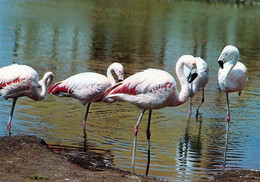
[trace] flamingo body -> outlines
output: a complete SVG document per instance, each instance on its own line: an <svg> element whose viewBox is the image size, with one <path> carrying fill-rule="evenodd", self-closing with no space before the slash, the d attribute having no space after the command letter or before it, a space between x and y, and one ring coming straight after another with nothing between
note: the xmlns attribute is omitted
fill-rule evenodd
<svg viewBox="0 0 260 182"><path fill-rule="evenodd" d="M226 71L227 71L225 68L226 66L228 68L230 63L226 63L224 64L224 69L221 69L220 67L218 74L219 85L221 90L225 93L238 92L242 92L242 91L246 84L248 80L247 75L247 69L243 63L239 62L237 62L228 75L226 75Z"/></svg>
<svg viewBox="0 0 260 182"><path fill-rule="evenodd" d="M139 72L129 77L122 82L117 84L113 90L109 94L108 98L112 98L116 100L127 101L142 109L146 109L150 110L155 109L159 109L170 105L170 103L174 97L178 95L176 87L176 82L174 78L167 72L162 70L156 69L149 69Z"/></svg>
<svg viewBox="0 0 260 182"><path fill-rule="evenodd" d="M208 65L202 58L198 57L195 58L196 62L197 70L198 75L195 80L191 83L192 85L192 90L191 97L192 97L196 94L199 89L200 88L204 88L208 82L209 78L209 69Z"/></svg>
<svg viewBox="0 0 260 182"><path fill-rule="evenodd" d="M78 100L84 105L88 104L86 111L85 117L83 123L83 129L85 135L85 129L87 117L90 105L93 102L102 101L104 96L105 91L110 87L116 84L116 82L112 74L113 71L117 76L119 80L123 80L124 76L124 70L123 66L119 63L115 62L110 65L107 70L107 77L103 75L97 73L91 72L80 73L72 76L64 80L54 84L50 86L48 90L50 94L52 94L63 97L70 97L74 98ZM114 100L112 99L108 99L107 102L114 102Z"/></svg>
<svg viewBox="0 0 260 182"><path fill-rule="evenodd" d="M235 46L229 45L222 50L221 54L218 59L218 64L219 62L220 68L218 74L218 80L221 91L223 91L226 95L227 116L226 119L226 144L224 156L224 165L225 167L226 156L228 141L228 137L230 118L229 97L228 98L229 93L234 92L238 92L239 94L240 95L248 80L247 75L247 69L243 63L239 62L238 61L239 55L239 51Z"/></svg>
<svg viewBox="0 0 260 182"><path fill-rule="evenodd" d="M147 164L146 175L148 174L150 161L150 126L152 110L157 109L163 108L167 106L177 106L184 103L189 97L191 92L188 81L184 74L184 66L186 66L193 71L192 72L191 80L189 82L193 81L196 77L198 73L193 73L196 67L196 65L194 57L190 55L185 55L180 57L176 64L176 73L180 82L181 86L181 92L178 92L177 85L175 79L167 72L162 70L156 69L147 69L141 72L139 72L129 77L123 81L108 89L105 96L104 100L109 99L121 101L127 101L131 103L139 108L144 109L140 116L134 128L134 142L133 147L132 168L132 172L134 172L136 141L138 130L139 125L142 119L144 113L148 108L149 114L147 128L146 132L147 136L148 148L148 160Z"/></svg>
<svg viewBox="0 0 260 182"><path fill-rule="evenodd" d="M54 84L48 89L49 93L60 96L69 97L70 97L74 98L78 100L84 105L88 103L98 101L102 98L105 91L108 87L112 86L109 80L106 76L96 73L91 72L88 72L84 73L80 73L72 76L68 78L63 81Z"/></svg>
<svg viewBox="0 0 260 182"><path fill-rule="evenodd" d="M47 93L47 87L49 87L53 80L54 76L52 72L48 72L44 74L43 79L39 81L38 75L36 71L32 68L26 65L22 65L15 64L11 65L0 68L0 95L2 95L5 99L12 98L13 98L13 104L10 115L8 123L9 136L10 135L11 123L14 109L15 105L16 102L19 97L26 96L34 100L39 101L44 99Z"/></svg>
<svg viewBox="0 0 260 182"><path fill-rule="evenodd" d="M197 93L200 88L202 89L202 97L201 101L196 110L195 116L196 120L198 117L198 112L200 107L204 101L204 88L208 82L209 78L209 68L207 62L206 62L201 58L200 57L196 57L195 59L197 68L198 75L194 81L190 84L191 86L190 104L190 116L192 112L191 99Z"/></svg>
<svg viewBox="0 0 260 182"><path fill-rule="evenodd" d="M34 99L33 94L29 93L35 90L33 89L38 89L38 76L36 71L32 68L26 65L22 65L14 64L13 65L2 67L0 70L0 93L5 99L17 97L26 96L31 98ZM35 98L36 101L39 98ZM33 88L29 90L28 88Z"/></svg>

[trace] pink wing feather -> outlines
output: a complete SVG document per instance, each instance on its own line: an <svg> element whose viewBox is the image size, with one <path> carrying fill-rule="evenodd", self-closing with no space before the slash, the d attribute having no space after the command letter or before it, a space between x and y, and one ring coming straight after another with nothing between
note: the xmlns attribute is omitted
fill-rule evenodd
<svg viewBox="0 0 260 182"><path fill-rule="evenodd" d="M133 95L144 94L150 92L155 92L159 90L170 88L175 84L175 81L173 81L171 76L167 73L166 72L154 69L147 69L149 70L145 70L142 72L137 73L129 77L125 80L124 81L119 83L114 86L109 88L106 92L106 96L109 95L120 93L129 95ZM155 74L159 72L160 74L164 73L165 77L160 76L160 77ZM162 79L159 78L161 77Z"/></svg>
<svg viewBox="0 0 260 182"><path fill-rule="evenodd" d="M15 80L7 82L4 82L0 83L0 89L7 86L8 85L15 83L17 83L21 81L21 79L20 78L16 78Z"/></svg>
<svg viewBox="0 0 260 182"><path fill-rule="evenodd" d="M48 88L48 93L51 94L55 94L59 92L61 92L72 93L73 91L64 85L62 86L60 86L62 82L58 82L52 85Z"/></svg>

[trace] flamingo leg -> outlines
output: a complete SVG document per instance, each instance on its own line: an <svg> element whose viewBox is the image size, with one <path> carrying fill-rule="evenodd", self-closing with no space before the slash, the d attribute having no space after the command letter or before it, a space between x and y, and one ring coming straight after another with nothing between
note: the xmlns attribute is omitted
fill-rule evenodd
<svg viewBox="0 0 260 182"><path fill-rule="evenodd" d="M7 126L7 128L9 132L9 137L11 134L11 123L13 116L13 114L15 106L17 99L18 98L13 98L13 102L10 114Z"/></svg>
<svg viewBox="0 0 260 182"><path fill-rule="evenodd" d="M191 101L192 103L191 97L189 97L189 117L191 117L192 111L192 106Z"/></svg>
<svg viewBox="0 0 260 182"><path fill-rule="evenodd" d="M135 158L136 146L136 142L137 138L138 130L139 125L145 112L145 109L144 109L141 114L134 128L134 140L133 149L132 164L132 173L134 173Z"/></svg>
<svg viewBox="0 0 260 182"><path fill-rule="evenodd" d="M147 136L147 140L148 144L147 142L148 146L148 158L147 162L146 175L147 176L149 171L150 161L150 135L151 137L150 128L150 124L151 120L152 110L150 110L149 113L148 123L146 132Z"/></svg>
<svg viewBox="0 0 260 182"><path fill-rule="evenodd" d="M195 117L197 121L198 118L198 112L200 107L204 102L204 87L202 87L202 98L200 103L196 110L196 112Z"/></svg>
<svg viewBox="0 0 260 182"><path fill-rule="evenodd" d="M83 130L85 134L85 130L87 118L90 106L91 103L88 103L85 115L84 120L82 126L83 124Z"/></svg>
<svg viewBox="0 0 260 182"><path fill-rule="evenodd" d="M228 93L226 93L227 110L227 115L226 122L227 120L226 127L226 135L225 146L224 159L224 163L223 167L225 167L226 163L227 148L228 146L228 138L229 128L230 116L229 101L228 97Z"/></svg>
<svg viewBox="0 0 260 182"><path fill-rule="evenodd" d="M191 104L192 100L190 95L189 100L189 117L191 117L192 111L192 102ZM193 89L192 84L191 82L190 87L191 91Z"/></svg>

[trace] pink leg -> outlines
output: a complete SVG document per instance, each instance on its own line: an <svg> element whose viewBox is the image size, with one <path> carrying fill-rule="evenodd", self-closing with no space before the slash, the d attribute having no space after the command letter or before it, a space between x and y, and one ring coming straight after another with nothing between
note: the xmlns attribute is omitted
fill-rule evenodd
<svg viewBox="0 0 260 182"><path fill-rule="evenodd" d="M13 103L10 114L7 126L7 128L9 132L9 137L11 134L11 123L13 116L13 114L15 106L17 99L18 98L13 98Z"/></svg>
<svg viewBox="0 0 260 182"><path fill-rule="evenodd" d="M228 141L229 125L230 121L230 115L229 104L228 93L226 93L227 110L226 125L226 137L225 146L224 157L224 161L223 168L227 167L226 166L226 157L227 155Z"/></svg>
<svg viewBox="0 0 260 182"><path fill-rule="evenodd" d="M145 113L145 110L143 110L134 128L134 140L133 149L132 164L132 173L134 173L135 158L136 147L136 143L138 131L138 128L141 121L144 113Z"/></svg>

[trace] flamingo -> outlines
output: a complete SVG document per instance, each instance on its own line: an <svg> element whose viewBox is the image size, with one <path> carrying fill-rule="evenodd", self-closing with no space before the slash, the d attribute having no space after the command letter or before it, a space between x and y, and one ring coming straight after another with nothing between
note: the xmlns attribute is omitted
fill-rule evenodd
<svg viewBox="0 0 260 182"><path fill-rule="evenodd" d="M47 89L51 84L53 80L54 75L52 72L48 72L44 74L43 79L39 81L38 75L36 71L32 68L26 65L13 64L11 65L0 68L0 95L2 95L4 99L13 98L13 102L8 122L7 126L8 132L9 130L9 135L11 135L11 123L16 102L19 97L26 96L36 101L39 101L44 99L47 93Z"/></svg>
<svg viewBox="0 0 260 182"><path fill-rule="evenodd" d="M192 91L189 99L190 111L190 116L192 112L191 99L197 92L199 89L200 87L202 90L202 97L201 101L196 110L195 117L197 121L198 116L198 112L200 107L204 102L204 88L208 82L209 78L209 69L208 65L203 59L199 57L195 57L196 64L197 68L198 75L195 80L191 83L190 82L191 89Z"/></svg>
<svg viewBox="0 0 260 182"><path fill-rule="evenodd" d="M220 66L220 68L218 72L218 80L221 91L223 91L226 95L227 113L226 122L226 146L228 143L228 134L230 118L230 114L229 103L228 94L232 92L238 92L239 96L240 96L242 91L246 84L248 80L247 74L247 70L246 66L242 63L238 61L239 55L239 51L235 46L229 45L222 50L221 54L218 59L218 62Z"/></svg>
<svg viewBox="0 0 260 182"><path fill-rule="evenodd" d="M87 118L90 106L92 102L102 101L102 99L107 88L116 84L115 78L113 76L113 71L117 76L119 81L123 80L124 78L124 69L122 65L120 63L114 62L108 67L107 72L107 77L101 74L96 73L92 72L86 72L77 74L70 77L64 80L54 84L49 87L48 92L55 95L62 97L71 97L76 99L80 101L84 106L88 103L83 123L83 129L85 134L85 130ZM113 100L109 100L109 102L113 102Z"/></svg>
<svg viewBox="0 0 260 182"><path fill-rule="evenodd" d="M152 111L154 109L160 109L165 107L170 106L174 107L182 104L186 102L189 97L191 92L188 81L184 74L184 65L185 65L192 70L192 75L190 78L189 82L193 81L197 75L195 71L196 66L194 57L190 55L184 55L177 60L176 67L176 73L178 78L181 85L181 91L179 94L176 82L173 76L172 76L167 72L162 70L149 68L141 72L139 72L129 77L122 82L120 82L107 90L105 100L109 99L121 101L127 101L134 105L143 110L134 128L134 142L133 146L132 167L132 173L134 171L136 144L138 129L139 125L144 114L146 110L150 110L149 111L148 123L146 132L148 144L148 159L147 164L146 175L148 175L149 168L150 162L150 126Z"/></svg>

